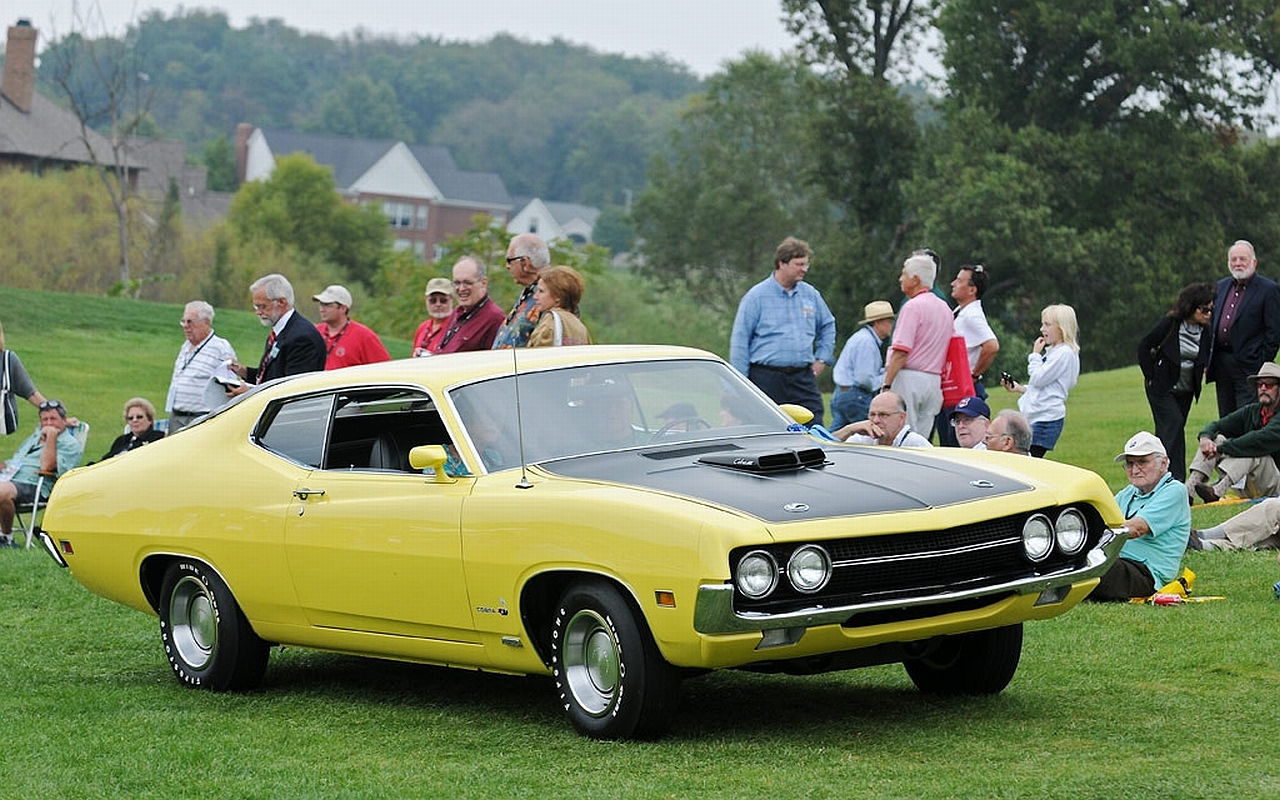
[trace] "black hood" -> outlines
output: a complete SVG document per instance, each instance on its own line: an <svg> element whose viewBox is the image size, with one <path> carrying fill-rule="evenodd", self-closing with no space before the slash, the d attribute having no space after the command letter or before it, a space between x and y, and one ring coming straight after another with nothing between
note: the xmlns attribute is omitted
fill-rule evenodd
<svg viewBox="0 0 1280 800"><path fill-rule="evenodd" d="M735 508L767 521L776 522L943 507L1032 489L1029 485L978 467L930 458L927 450L878 446L856 447L826 444L804 434L779 434L710 441L581 456L544 462L540 466L557 475L645 487ZM815 448L823 455L819 466L810 466Z"/></svg>

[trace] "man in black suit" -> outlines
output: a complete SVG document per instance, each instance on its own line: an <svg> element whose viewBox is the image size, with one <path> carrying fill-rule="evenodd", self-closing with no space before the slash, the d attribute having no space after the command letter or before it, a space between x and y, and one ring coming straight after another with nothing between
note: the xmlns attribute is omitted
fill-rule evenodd
<svg viewBox="0 0 1280 800"><path fill-rule="evenodd" d="M248 390L249 386L266 382L279 377L324 369L326 354L323 339L313 324L294 311L294 288L282 274L270 274L259 279L250 286L254 311L264 326L271 328L259 366L255 368L236 363L231 365L232 370L246 382L239 387L229 390L229 394L238 394Z"/></svg>
<svg viewBox="0 0 1280 800"><path fill-rule="evenodd" d="M1273 361L1280 346L1280 289L1275 282L1256 274L1257 260L1252 243L1239 239L1228 250L1228 266L1231 276L1218 282L1210 329L1207 382L1216 382L1219 415L1223 417L1255 400L1254 391L1247 377L1258 372L1262 364Z"/></svg>

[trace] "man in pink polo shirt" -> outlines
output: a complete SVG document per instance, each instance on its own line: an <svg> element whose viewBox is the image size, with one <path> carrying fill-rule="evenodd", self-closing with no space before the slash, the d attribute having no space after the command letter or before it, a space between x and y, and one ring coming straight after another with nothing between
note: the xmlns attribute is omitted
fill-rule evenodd
<svg viewBox="0 0 1280 800"><path fill-rule="evenodd" d="M913 255L904 262L899 280L903 292L909 298L899 312L886 362L883 391L891 389L902 397L907 407L908 422L912 428L926 436L932 431L934 421L942 406L941 376L953 330L953 315L947 303L931 291L938 266L928 255Z"/></svg>

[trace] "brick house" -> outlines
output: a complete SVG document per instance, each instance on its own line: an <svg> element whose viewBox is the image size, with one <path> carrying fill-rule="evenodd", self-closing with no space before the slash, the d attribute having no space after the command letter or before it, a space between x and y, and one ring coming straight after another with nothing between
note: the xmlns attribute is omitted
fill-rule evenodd
<svg viewBox="0 0 1280 800"><path fill-rule="evenodd" d="M510 218L513 202L500 177L496 173L459 170L447 148L433 145L411 145L398 141L261 129L243 122L236 130L237 177L242 182L266 179L274 169L276 157L300 152L310 155L317 164L331 168L339 192L353 202L380 204L393 231L397 249L410 249L426 261L434 261L447 237L468 231L476 214L486 214L504 226Z"/></svg>

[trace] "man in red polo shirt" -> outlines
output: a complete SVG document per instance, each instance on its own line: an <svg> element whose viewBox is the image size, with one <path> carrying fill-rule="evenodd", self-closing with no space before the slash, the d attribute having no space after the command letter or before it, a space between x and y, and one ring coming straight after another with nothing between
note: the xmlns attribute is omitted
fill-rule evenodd
<svg viewBox="0 0 1280 800"><path fill-rule="evenodd" d="M351 319L349 315L353 300L350 292L342 285L331 285L312 298L319 303L320 322L316 327L324 340L326 356L325 369L330 370L359 364L379 362L390 360L390 356L378 337L370 328Z"/></svg>

